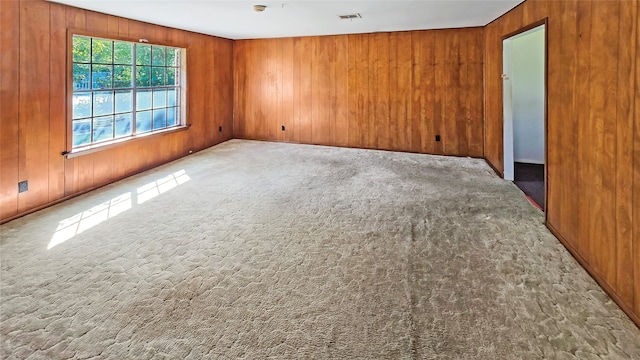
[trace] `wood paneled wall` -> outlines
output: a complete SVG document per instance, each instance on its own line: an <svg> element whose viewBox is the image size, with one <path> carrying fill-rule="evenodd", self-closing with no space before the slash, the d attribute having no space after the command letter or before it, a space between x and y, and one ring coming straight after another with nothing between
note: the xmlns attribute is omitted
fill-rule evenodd
<svg viewBox="0 0 640 360"><path fill-rule="evenodd" d="M461 29L270 39L236 41L234 50L235 68L235 107L234 136L241 138L280 141L479 157L483 156L483 28ZM441 142L435 142L435 134L441 136Z"/></svg>
<svg viewBox="0 0 640 360"><path fill-rule="evenodd" d="M502 84L502 37L541 19L548 18L548 136L548 194L547 207L548 225L574 255L634 320L640 326L640 60L640 31L639 2L630 0L609 1L583 0L546 1L528 0L487 26L485 30L486 47L485 52L486 75L485 82L485 157L498 171L503 171Z"/></svg>
<svg viewBox="0 0 640 360"><path fill-rule="evenodd" d="M233 45L232 41L96 13L41 0L24 0L20 1L0 1L0 114L0 221L4 220L175 159L231 138L233 117ZM149 42L187 47L188 111L188 123L192 125L188 130L136 139L116 147L66 160L61 154L65 150L67 122L65 88L67 49L67 28L92 31L133 38L147 38ZM29 191L18 194L18 181L28 180Z"/></svg>

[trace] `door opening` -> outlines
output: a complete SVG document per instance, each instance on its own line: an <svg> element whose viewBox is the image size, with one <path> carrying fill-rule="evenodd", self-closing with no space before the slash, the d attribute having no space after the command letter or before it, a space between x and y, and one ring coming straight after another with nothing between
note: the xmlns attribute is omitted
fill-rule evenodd
<svg viewBox="0 0 640 360"><path fill-rule="evenodd" d="M545 210L546 194L546 26L543 22L540 26L526 28L503 39L503 108L504 122L503 126L504 156L504 179L513 181L533 203L543 210Z"/></svg>

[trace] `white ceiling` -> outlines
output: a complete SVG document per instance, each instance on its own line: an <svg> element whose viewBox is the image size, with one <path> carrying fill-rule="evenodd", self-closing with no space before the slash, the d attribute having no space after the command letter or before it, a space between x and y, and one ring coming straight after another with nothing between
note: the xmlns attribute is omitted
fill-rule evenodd
<svg viewBox="0 0 640 360"><path fill-rule="evenodd" d="M257 0L252 1L184 0L49 0L77 7L161 25L233 39L265 38L360 33L483 26L495 19L524 0L457 0L371 1L356 0L340 1L314 1L292 0L273 1ZM362 19L346 20L339 20L338 15L357 13L362 15ZM255 4L267 5L266 11L259 13L252 10Z"/></svg>

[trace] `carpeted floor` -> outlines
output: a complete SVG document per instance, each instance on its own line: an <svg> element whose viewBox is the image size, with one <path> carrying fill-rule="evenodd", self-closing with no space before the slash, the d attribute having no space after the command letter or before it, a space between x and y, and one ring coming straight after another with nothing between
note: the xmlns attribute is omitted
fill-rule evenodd
<svg viewBox="0 0 640 360"><path fill-rule="evenodd" d="M516 162L514 165L514 183L537 204L543 209L545 209L545 198L544 175L544 165L538 164L520 163Z"/></svg>
<svg viewBox="0 0 640 360"><path fill-rule="evenodd" d="M198 359L202 358L459 359L640 359L640 331L596 284L543 225L543 214L521 196L516 186L495 176L483 160L301 145L234 140L1 226L0 355L1 359L126 358Z"/></svg>

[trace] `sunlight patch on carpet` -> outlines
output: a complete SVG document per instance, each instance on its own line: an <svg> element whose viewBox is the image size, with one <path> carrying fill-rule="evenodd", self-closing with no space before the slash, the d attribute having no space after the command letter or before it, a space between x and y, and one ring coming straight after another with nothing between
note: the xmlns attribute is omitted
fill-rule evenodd
<svg viewBox="0 0 640 360"><path fill-rule="evenodd" d="M50 249L71 239L75 236L104 222L132 208L133 206L132 192L127 192L113 198L75 215L60 221L46 249ZM137 204L139 205L190 180L185 170L181 170L137 188L136 195Z"/></svg>

